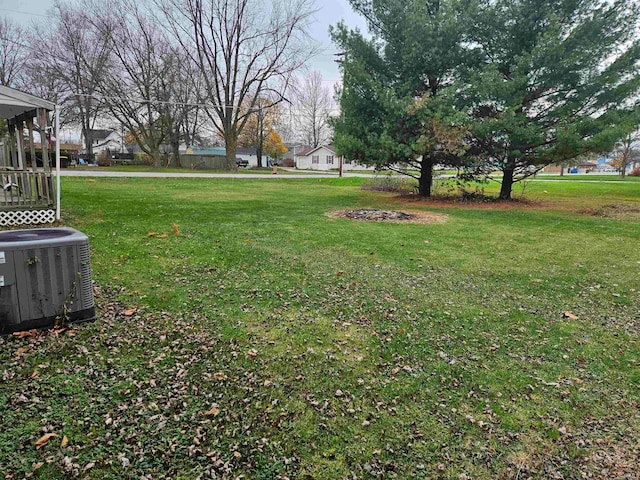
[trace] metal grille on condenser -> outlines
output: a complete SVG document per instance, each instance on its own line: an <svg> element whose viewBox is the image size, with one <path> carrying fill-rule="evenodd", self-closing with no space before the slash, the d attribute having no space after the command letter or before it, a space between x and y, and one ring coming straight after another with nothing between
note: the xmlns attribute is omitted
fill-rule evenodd
<svg viewBox="0 0 640 480"><path fill-rule="evenodd" d="M90 255L89 244L87 243L79 245L80 274L81 272L81 300L84 309L89 308L94 306L94 301L92 288L91 275Z"/></svg>

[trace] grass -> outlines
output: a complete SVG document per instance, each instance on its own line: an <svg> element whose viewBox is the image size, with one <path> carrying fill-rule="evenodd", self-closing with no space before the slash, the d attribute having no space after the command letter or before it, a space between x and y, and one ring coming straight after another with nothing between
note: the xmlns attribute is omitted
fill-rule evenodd
<svg viewBox="0 0 640 480"><path fill-rule="evenodd" d="M327 479L358 478L634 478L640 458L640 358L638 340L640 313L640 229L632 213L610 216L596 214L605 205L640 206L640 183L529 182L523 200L508 206L446 202L417 202L360 188L365 180L354 178L268 182L246 179L153 179L63 178L63 215L66 223L90 235L101 320L66 333L0 340L3 381L0 385L0 472L7 478L186 478ZM448 216L444 224L412 225L356 222L325 217L326 211L364 207L434 211ZM37 451L33 444L47 431L60 435ZM574 312L578 320L562 318L564 311ZM498 191L494 183L484 186L487 193Z"/></svg>

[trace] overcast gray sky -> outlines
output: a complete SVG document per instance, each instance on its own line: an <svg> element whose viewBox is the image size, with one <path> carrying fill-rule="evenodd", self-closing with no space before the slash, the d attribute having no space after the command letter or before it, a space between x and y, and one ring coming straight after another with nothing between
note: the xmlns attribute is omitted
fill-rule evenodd
<svg viewBox="0 0 640 480"><path fill-rule="evenodd" d="M320 71L326 84L332 84L339 80L339 72L333 54L337 52L330 39L328 32L329 26L337 24L341 19L350 26L366 30L366 25L363 19L354 13L347 0L316 0L316 6L318 10L314 17L314 22L311 28L311 34L322 46L322 52L310 62L309 68ZM0 15L8 17L22 24L27 25L33 21L42 20L47 16L47 11L53 7L54 0L0 0Z"/></svg>

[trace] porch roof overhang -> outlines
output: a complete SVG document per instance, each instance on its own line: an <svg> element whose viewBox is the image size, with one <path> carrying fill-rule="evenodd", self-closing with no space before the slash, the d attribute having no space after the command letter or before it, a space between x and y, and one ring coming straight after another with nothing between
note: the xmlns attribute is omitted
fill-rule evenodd
<svg viewBox="0 0 640 480"><path fill-rule="evenodd" d="M55 104L46 100L40 98L5 86L0 86L0 118L9 119L20 117L41 108L51 111L55 110Z"/></svg>

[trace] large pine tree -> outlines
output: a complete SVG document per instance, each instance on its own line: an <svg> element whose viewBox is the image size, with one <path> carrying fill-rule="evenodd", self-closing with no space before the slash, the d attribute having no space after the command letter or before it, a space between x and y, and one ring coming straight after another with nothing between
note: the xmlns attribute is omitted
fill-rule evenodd
<svg viewBox="0 0 640 480"><path fill-rule="evenodd" d="M430 195L433 167L437 164L460 164L464 152L466 164L503 172L500 197L509 200L514 182L524 179L546 164L559 163L587 153L608 150L623 135L640 89L638 70L640 47L635 35L638 29L638 2L599 0L349 0L355 9L368 19L371 39L340 25L334 31L334 39L344 52L343 70L344 82L340 97L342 115L335 122L335 143L341 153L362 163L390 168L404 162L417 170L421 195Z"/></svg>
<svg viewBox="0 0 640 480"><path fill-rule="evenodd" d="M633 113L640 85L639 66L640 46L636 37L638 29L638 2L599 0L480 0L476 5L476 14L466 33L466 44L484 56L482 68L466 71L466 83L458 92L458 104L473 116L472 152L483 159L487 168L503 170L500 198L510 199L513 184L548 164L559 163L586 153L607 151L625 132L629 116Z"/></svg>
<svg viewBox="0 0 640 480"><path fill-rule="evenodd" d="M464 21L454 1L374 0L349 0L353 7L367 19L372 38L368 39L359 31L350 31L343 24L333 30L334 40L344 52L343 63L343 87L340 93L341 116L334 121L335 143L340 154L364 164L393 169L403 164L417 171L420 195L430 196L434 165L455 162L464 148L462 130L459 125L460 115L452 109L452 97L448 91L454 83L456 71L468 52L461 43Z"/></svg>

